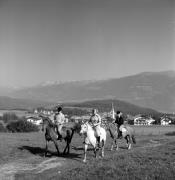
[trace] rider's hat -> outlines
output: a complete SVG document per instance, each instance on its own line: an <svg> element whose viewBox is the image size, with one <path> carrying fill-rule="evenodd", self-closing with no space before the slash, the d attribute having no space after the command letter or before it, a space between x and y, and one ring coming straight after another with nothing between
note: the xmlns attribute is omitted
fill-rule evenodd
<svg viewBox="0 0 175 180"><path fill-rule="evenodd" d="M120 114L122 112L118 111L117 110L117 114Z"/></svg>
<svg viewBox="0 0 175 180"><path fill-rule="evenodd" d="M98 112L97 111L97 109L92 109L92 113Z"/></svg>
<svg viewBox="0 0 175 180"><path fill-rule="evenodd" d="M62 107L58 107L57 110L58 112L62 111Z"/></svg>
<svg viewBox="0 0 175 180"><path fill-rule="evenodd" d="M55 112L59 112L62 111L62 107L60 107L56 106L53 111Z"/></svg>

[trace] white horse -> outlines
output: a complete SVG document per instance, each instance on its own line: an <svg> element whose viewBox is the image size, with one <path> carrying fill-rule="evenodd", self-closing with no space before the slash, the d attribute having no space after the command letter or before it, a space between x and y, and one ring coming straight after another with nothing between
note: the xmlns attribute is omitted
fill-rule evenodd
<svg viewBox="0 0 175 180"><path fill-rule="evenodd" d="M96 151L98 150L97 145L97 140L95 134L95 132L91 125L87 122L81 125L81 127L80 134L84 134L85 136L84 154L84 158L83 162L86 162L86 154L88 146L88 145L92 145L94 149L94 153L96 158ZM106 131L105 129L101 127L100 132L100 138L101 152L101 156L104 157L104 148L106 141Z"/></svg>

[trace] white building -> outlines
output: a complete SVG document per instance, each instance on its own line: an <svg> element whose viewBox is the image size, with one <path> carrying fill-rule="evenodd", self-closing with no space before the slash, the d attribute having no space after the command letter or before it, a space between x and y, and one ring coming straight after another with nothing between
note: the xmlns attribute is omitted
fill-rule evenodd
<svg viewBox="0 0 175 180"><path fill-rule="evenodd" d="M146 117L138 116L134 118L134 125L151 125L156 121L152 118L150 117Z"/></svg>
<svg viewBox="0 0 175 180"><path fill-rule="evenodd" d="M115 119L116 114L114 110L113 103L112 104L112 108L110 114L112 119Z"/></svg>
<svg viewBox="0 0 175 180"><path fill-rule="evenodd" d="M165 117L167 116L161 117L161 121L160 119L161 125L167 125L171 124L171 120L167 117Z"/></svg>
<svg viewBox="0 0 175 180"><path fill-rule="evenodd" d="M31 122L33 124L38 125L36 126L41 125L42 121L42 119L40 118L30 116L30 117L25 118L27 119L27 122Z"/></svg>

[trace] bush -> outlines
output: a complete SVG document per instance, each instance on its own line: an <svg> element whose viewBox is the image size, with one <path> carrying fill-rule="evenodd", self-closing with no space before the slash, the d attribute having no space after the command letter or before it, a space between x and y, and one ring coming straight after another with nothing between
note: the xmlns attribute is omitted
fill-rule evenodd
<svg viewBox="0 0 175 180"><path fill-rule="evenodd" d="M7 132L7 130L1 122L0 125L0 132Z"/></svg>
<svg viewBox="0 0 175 180"><path fill-rule="evenodd" d="M39 131L38 127L30 122L28 122L25 120L20 120L18 121L9 123L7 126L7 129L12 132L34 132Z"/></svg>
<svg viewBox="0 0 175 180"><path fill-rule="evenodd" d="M2 118L5 123L9 123L10 121L19 120L18 116L14 113L4 113L2 117Z"/></svg>
<svg viewBox="0 0 175 180"><path fill-rule="evenodd" d="M134 125L134 120L128 119L127 123L130 125Z"/></svg>

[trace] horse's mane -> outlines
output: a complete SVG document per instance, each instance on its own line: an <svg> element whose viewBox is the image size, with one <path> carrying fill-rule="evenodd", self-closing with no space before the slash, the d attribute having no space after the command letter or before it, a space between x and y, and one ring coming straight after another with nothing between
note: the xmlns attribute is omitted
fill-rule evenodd
<svg viewBox="0 0 175 180"><path fill-rule="evenodd" d="M88 122L83 123L87 125L93 130L93 128L91 124L87 121Z"/></svg>
<svg viewBox="0 0 175 180"><path fill-rule="evenodd" d="M115 123L109 122L107 125L107 129L111 129L112 131L116 131L117 129L117 125L113 124Z"/></svg>
<svg viewBox="0 0 175 180"><path fill-rule="evenodd" d="M55 125L51 120L49 117L45 116L43 118L42 116L43 122L46 121L47 121L49 126L51 127L55 127Z"/></svg>

